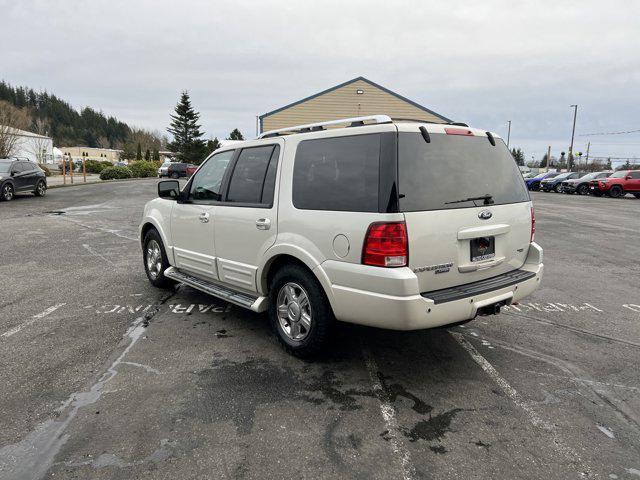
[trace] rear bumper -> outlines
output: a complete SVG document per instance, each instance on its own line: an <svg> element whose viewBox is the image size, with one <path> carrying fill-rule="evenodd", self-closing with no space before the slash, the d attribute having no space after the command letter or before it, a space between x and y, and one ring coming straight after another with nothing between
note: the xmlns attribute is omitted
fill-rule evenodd
<svg viewBox="0 0 640 480"><path fill-rule="evenodd" d="M519 270L484 281L435 292L419 293L412 295L401 295L375 292L336 284L332 278L332 305L337 319L347 322L394 330L413 330L430 328L455 323L474 318L480 308L499 303L510 304L529 295L539 287L543 273L542 250L537 244L531 243L526 263ZM409 274L397 273L397 277L386 280L398 285L398 289L403 289L413 284ZM330 279L333 275L330 268L326 270Z"/></svg>

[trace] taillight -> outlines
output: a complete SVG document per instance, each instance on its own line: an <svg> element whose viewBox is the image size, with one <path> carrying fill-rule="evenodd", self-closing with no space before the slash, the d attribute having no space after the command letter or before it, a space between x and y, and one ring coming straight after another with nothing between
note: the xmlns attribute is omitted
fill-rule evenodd
<svg viewBox="0 0 640 480"><path fill-rule="evenodd" d="M402 267L408 265L408 243L406 225L404 222L386 222L384 223L374 223L369 226L364 243L362 261L363 264L368 265L386 267Z"/></svg>
<svg viewBox="0 0 640 480"><path fill-rule="evenodd" d="M533 205L531 208L531 228L530 239L530 243L534 241L535 231L535 215Z"/></svg>

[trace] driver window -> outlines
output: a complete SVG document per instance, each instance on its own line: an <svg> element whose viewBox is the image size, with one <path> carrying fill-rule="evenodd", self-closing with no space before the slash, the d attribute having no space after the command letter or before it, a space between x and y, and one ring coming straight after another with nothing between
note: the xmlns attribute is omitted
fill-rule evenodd
<svg viewBox="0 0 640 480"><path fill-rule="evenodd" d="M196 173L191 185L189 196L189 200L197 202L204 201L219 201L222 182L225 172L233 156L234 151L230 150L212 156Z"/></svg>

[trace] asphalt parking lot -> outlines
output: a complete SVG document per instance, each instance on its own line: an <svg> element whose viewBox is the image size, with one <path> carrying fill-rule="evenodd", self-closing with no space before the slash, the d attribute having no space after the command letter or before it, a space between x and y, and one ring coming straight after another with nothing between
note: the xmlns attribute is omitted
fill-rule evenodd
<svg viewBox="0 0 640 480"><path fill-rule="evenodd" d="M543 479L594 478L640 478L640 201L533 193L537 222L536 240L545 248L543 287L523 303L492 317L480 317L463 327L401 333L342 325L327 357L308 364L284 353L270 333L265 316L250 313L183 286L169 292L151 288L144 274L136 231L144 203L155 196L155 179L50 190L44 198L22 197L0 205L0 363L0 479L76 478L125 479L360 478L364 479L473 478Z"/></svg>

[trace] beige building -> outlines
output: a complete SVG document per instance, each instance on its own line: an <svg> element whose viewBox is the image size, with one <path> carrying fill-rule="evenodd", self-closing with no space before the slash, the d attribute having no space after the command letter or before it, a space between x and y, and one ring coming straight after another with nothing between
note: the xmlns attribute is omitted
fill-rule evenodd
<svg viewBox="0 0 640 480"><path fill-rule="evenodd" d="M120 156L121 150L86 147L77 146L75 147L58 147L68 159L69 155L74 161L91 160L116 162L120 160Z"/></svg>
<svg viewBox="0 0 640 480"><path fill-rule="evenodd" d="M436 123L447 123L451 120L417 103L365 78L360 76L303 99L264 114L259 117L259 127L260 133L295 125L299 125L345 118L381 114L385 114L394 119L413 119Z"/></svg>

